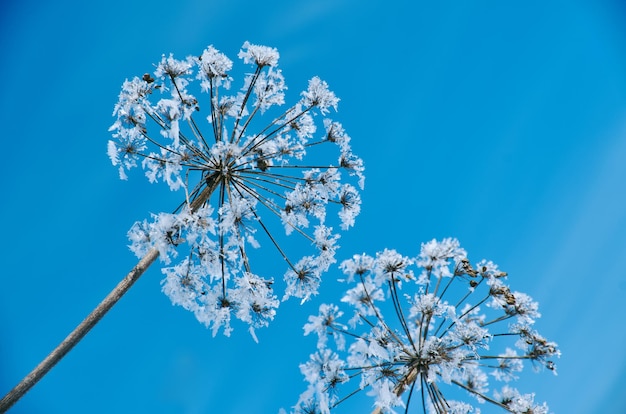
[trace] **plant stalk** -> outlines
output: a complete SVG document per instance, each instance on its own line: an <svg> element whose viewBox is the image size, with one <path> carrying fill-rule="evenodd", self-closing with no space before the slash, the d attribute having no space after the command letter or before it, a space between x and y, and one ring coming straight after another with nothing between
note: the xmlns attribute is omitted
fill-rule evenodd
<svg viewBox="0 0 626 414"><path fill-rule="evenodd" d="M44 360L43 360L26 376L4 397L0 401L0 413L4 413L27 392L58 362L89 332L131 287L152 263L156 260L159 255L158 249L153 248L137 264L118 284L106 297Z"/></svg>
<svg viewBox="0 0 626 414"><path fill-rule="evenodd" d="M105 298L59 345L27 375L10 391L0 400L0 413L5 413L60 361L104 316L121 298L153 263L159 256L159 250L153 247L118 284ZM191 203L190 208L192 212L196 211L209 200L210 196L220 183L220 176L217 172L206 178L207 185Z"/></svg>

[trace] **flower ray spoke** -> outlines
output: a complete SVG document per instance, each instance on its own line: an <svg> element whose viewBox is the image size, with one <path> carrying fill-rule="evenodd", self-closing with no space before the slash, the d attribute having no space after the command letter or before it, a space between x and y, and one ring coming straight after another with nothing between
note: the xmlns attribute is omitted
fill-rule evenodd
<svg viewBox="0 0 626 414"><path fill-rule="evenodd" d="M254 87L254 83L255 84L261 72L262 68L261 66L257 65L255 72L250 83L240 106L239 112L236 118L235 124L233 130L231 134L230 142L235 142L235 134L237 134L237 131L244 112L245 111L245 107Z"/></svg>
<svg viewBox="0 0 626 414"><path fill-rule="evenodd" d="M272 243L276 248L279 252L282 257L288 265L293 271L297 271L296 270L294 266L282 249L275 239L271 234L268 229L254 210L253 212L254 214L262 228L266 234L270 239Z"/></svg>
<svg viewBox="0 0 626 414"><path fill-rule="evenodd" d="M278 206L269 199L259 194L258 192L246 185L241 182L233 182L233 185L235 185L256 199L269 210L275 215L280 218L281 216L278 210ZM300 228L294 224L289 224L293 229L300 234L313 243L314 239Z"/></svg>
<svg viewBox="0 0 626 414"><path fill-rule="evenodd" d="M254 187L276 196L283 199L287 198L283 195L263 186L259 185L256 180L249 180L244 178L240 178L237 182L237 185L241 187L245 192L255 198L260 202L279 218L280 216L279 210L282 208L271 199L263 195L258 191L252 188Z"/></svg>
<svg viewBox="0 0 626 414"><path fill-rule="evenodd" d="M256 183L260 182L269 184L273 186L282 188L286 190L291 191L295 190L295 182L293 186L285 184L286 180L277 181L266 178L266 174L255 172L242 171L239 175L239 180L254 185L283 199L288 198L284 195L271 190L267 187L266 187Z"/></svg>
<svg viewBox="0 0 626 414"><path fill-rule="evenodd" d="M304 183L307 181L305 177L295 177L291 175L281 174L276 173L268 171L258 171L252 168L242 168L238 170L240 174L244 174L248 176L260 176L264 177L270 183L286 183L283 187L291 191L293 191L298 183ZM273 179L275 180L268 180Z"/></svg>
<svg viewBox="0 0 626 414"><path fill-rule="evenodd" d="M312 107L308 107L295 116L289 119L273 130L266 134L264 133L268 130L275 124L279 122L282 118L278 118L273 122L257 134L255 136L244 148L243 154L248 155L256 150L260 146L267 141L272 138L286 127L300 118L312 109ZM282 117L289 115L289 112L286 112Z"/></svg>

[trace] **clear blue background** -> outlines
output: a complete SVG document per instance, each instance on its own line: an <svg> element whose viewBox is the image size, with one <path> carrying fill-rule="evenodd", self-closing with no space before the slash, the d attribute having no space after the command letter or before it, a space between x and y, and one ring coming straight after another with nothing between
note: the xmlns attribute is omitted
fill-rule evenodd
<svg viewBox="0 0 626 414"><path fill-rule="evenodd" d="M162 53L198 54L210 43L234 58L244 40L278 47L286 80L294 95L313 74L324 78L341 99L338 117L353 138L354 151L366 161L367 179L362 212L353 231L343 236L340 258L390 247L415 256L420 242L448 236L458 237L472 259L491 258L509 273L511 286L538 299L543 315L537 328L562 347L558 376L531 374L519 387L534 392L557 413L626 413L626 340L624 300L626 284L626 7L620 1L365 1L349 0L281 1L7 1L0 7L0 218L0 394L9 390L73 329L137 261L127 249L126 230L151 212L170 211L176 202L164 186L151 186L138 173L123 183L105 154L112 109L124 79L150 71ZM301 326L322 300L338 300L337 273L326 275L322 296L301 307L295 300L283 304L273 326L258 332L260 344L255 344L240 324L231 338L215 337L184 310L173 307L160 290L161 272L153 267L83 341L12 409L11 413L275 413L294 404L305 385L297 367L314 350L315 338L303 338ZM351 405L353 412L368 412L371 402L363 398Z"/></svg>

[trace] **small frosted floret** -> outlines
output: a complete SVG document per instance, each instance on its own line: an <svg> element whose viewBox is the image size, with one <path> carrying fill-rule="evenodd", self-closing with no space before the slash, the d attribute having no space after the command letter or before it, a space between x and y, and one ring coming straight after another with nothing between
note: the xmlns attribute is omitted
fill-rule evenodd
<svg viewBox="0 0 626 414"><path fill-rule="evenodd" d="M329 112L329 108L337 109L337 107L339 100L332 91L330 91L326 82L321 80L319 77L314 77L309 82L308 89L302 92L303 99L303 103L308 106L314 106L319 107L322 114Z"/></svg>
<svg viewBox="0 0 626 414"><path fill-rule="evenodd" d="M251 44L246 41L238 55L239 58L243 59L244 63L249 64L255 64L260 67L269 66L274 66L278 63L279 55L277 49L265 46Z"/></svg>
<svg viewBox="0 0 626 414"><path fill-rule="evenodd" d="M209 79L217 78L216 80L227 77L233 65L233 61L228 58L227 56L220 52L211 45L210 44L203 52L199 58L199 62L198 64L201 70L197 73L201 79L205 77Z"/></svg>
<svg viewBox="0 0 626 414"><path fill-rule="evenodd" d="M128 233L132 250L139 258L156 248L164 265L163 292L176 304L190 311L215 334L221 330L227 335L232 331L231 320L235 318L249 325L249 332L256 338L254 329L266 326L274 317L279 303L275 289L277 285L284 288L283 300L293 296L305 301L317 293L323 275L334 262L339 235L334 229L346 230L354 225L361 203L359 192L364 183L362 162L352 151L349 138L340 123L330 118L330 112L337 109L338 100L325 82L316 77L305 84L306 90L289 97L284 76L278 66L279 54L275 48L245 42L238 56L248 68L239 71L240 89L231 90L236 77L234 61L211 45L198 55L179 59L172 54L162 56L154 71L124 82L113 114L116 120L110 128L113 138L108 142L107 153L122 179L127 179L135 168L141 168L150 183L162 183L180 195L180 204L170 213L155 213L151 219L135 223ZM254 272L257 257L285 264L286 270L273 269L271 275L261 276ZM291 257L300 245L306 253ZM289 248L283 248L287 235ZM269 247L261 254L254 252ZM276 257L266 254L274 250Z"/></svg>

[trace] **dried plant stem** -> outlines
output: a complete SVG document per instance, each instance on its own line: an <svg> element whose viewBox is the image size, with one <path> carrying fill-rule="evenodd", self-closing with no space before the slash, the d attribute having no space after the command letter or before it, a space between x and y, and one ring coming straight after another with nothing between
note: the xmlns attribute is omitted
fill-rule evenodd
<svg viewBox="0 0 626 414"><path fill-rule="evenodd" d="M159 252L156 248L149 251L125 277L87 317L35 368L26 376L4 397L0 401L0 413L4 413L27 392L58 362L89 332L119 300L139 278L145 271L159 256Z"/></svg>
<svg viewBox="0 0 626 414"><path fill-rule="evenodd" d="M26 376L9 392L0 400L0 413L4 413L8 410L23 396L87 334L122 297L159 256L159 250L154 248L149 251L90 314L36 367ZM191 203L190 209L195 213L210 197L219 184L219 174L213 174L206 179L207 185Z"/></svg>

